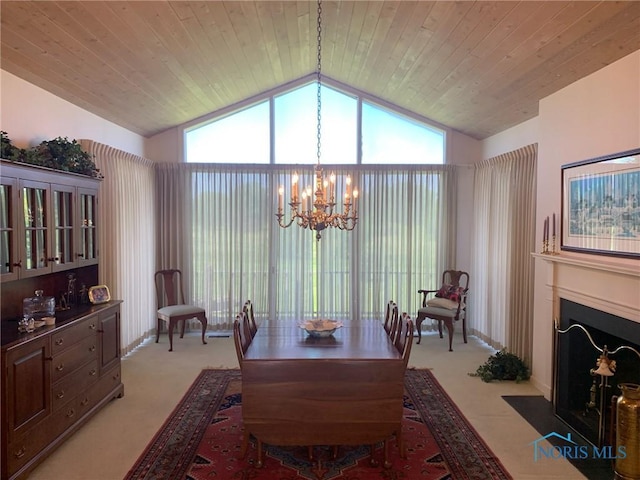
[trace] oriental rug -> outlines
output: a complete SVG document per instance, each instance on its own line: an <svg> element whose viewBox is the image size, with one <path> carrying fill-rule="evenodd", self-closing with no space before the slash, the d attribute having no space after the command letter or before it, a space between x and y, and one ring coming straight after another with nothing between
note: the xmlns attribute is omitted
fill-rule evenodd
<svg viewBox="0 0 640 480"><path fill-rule="evenodd" d="M200 374L173 412L128 473L125 480L172 480L176 479L197 480L211 479L248 480L377 480L473 480L508 480L512 478L441 387L429 370L408 369L405 379L404 410L402 433L406 450L406 458L400 457L396 442L392 439L389 446L391 468L382 467L382 442L378 445L373 457L379 460L377 466L371 466L370 446L339 446L336 458L331 447L314 447L314 458L310 461L306 447L283 447L264 445L264 466L256 468L256 445L253 439L245 456L241 457L242 428L241 399L241 375L239 370L221 370L205 369Z"/></svg>

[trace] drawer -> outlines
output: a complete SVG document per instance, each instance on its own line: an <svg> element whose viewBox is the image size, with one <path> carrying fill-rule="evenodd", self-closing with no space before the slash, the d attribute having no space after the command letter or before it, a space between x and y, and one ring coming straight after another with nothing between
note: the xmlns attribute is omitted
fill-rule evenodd
<svg viewBox="0 0 640 480"><path fill-rule="evenodd" d="M120 386L119 397L123 396L123 386L121 382L121 367L120 364L110 369L102 374L97 385L92 390L95 394L98 402L100 400L109 394L115 389Z"/></svg>
<svg viewBox="0 0 640 480"><path fill-rule="evenodd" d="M93 361L83 366L75 372L67 376L62 380L54 384L52 388L52 411L56 412L72 399L79 395L83 394L87 395L90 388L97 380L97 359L94 359Z"/></svg>
<svg viewBox="0 0 640 480"><path fill-rule="evenodd" d="M58 353L63 351L83 339L89 336L96 335L98 327L98 318L96 314L86 319L80 321L53 333L51 337L52 341L51 340L52 355L54 356Z"/></svg>
<svg viewBox="0 0 640 480"><path fill-rule="evenodd" d="M97 336L93 335L85 338L63 352L53 356L52 363L51 378L54 383L62 379L67 375L71 374L81 366L86 363L97 358Z"/></svg>

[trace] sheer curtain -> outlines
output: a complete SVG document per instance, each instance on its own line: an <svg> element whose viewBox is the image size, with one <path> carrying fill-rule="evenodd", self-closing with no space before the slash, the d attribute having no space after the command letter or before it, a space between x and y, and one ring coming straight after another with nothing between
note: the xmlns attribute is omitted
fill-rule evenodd
<svg viewBox="0 0 640 480"><path fill-rule="evenodd" d="M456 170L449 166L398 169L347 166L325 167L325 172L334 171L340 180L350 173L361 192L358 226L351 232L329 229L321 231L322 239L317 242L315 232L294 225L284 230L276 223L277 189L280 184L289 192L291 175L295 169L301 176L301 185L311 183L312 167L296 167L207 165L203 164L157 165L159 250L158 257L160 266L178 266L188 274L188 297L206 309L211 327L228 329L245 300L251 299L258 317L299 319L316 315L340 319L375 318L382 319L386 302L393 297L403 311L414 312L420 303L416 290L426 284L436 284L443 267L454 263L455 227L455 196ZM335 198L342 198L344 193L337 189Z"/></svg>
<svg viewBox="0 0 640 480"><path fill-rule="evenodd" d="M474 231L472 259L473 293L469 299L470 307L469 326L472 332L496 348L506 347L509 351L518 355L530 364L532 352L533 278L533 260L530 253L534 251L535 233L534 221L535 213L535 178L538 146L534 144L506 154L483 161L476 165L474 185Z"/></svg>
<svg viewBox="0 0 640 480"><path fill-rule="evenodd" d="M154 206L156 202L153 162L140 157L91 140L81 140L82 148L95 156L96 165L105 176L101 184L98 211L100 222L98 234L100 247L99 258L99 281L109 287L112 298L123 300L121 311L121 347L124 354L130 351L145 339L155 327L156 300L153 279L155 268L156 230Z"/></svg>

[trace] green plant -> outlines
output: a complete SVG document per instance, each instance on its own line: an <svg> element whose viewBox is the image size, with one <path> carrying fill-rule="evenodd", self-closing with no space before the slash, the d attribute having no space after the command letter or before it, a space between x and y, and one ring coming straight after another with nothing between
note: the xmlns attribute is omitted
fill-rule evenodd
<svg viewBox="0 0 640 480"><path fill-rule="evenodd" d="M0 158L1 158L13 161L21 161L25 154L25 151L13 145L10 138L7 136L7 132L3 131L0 131Z"/></svg>
<svg viewBox="0 0 640 480"><path fill-rule="evenodd" d="M52 140L44 141L26 153L28 157L33 156L35 161L43 162L38 164L55 169L93 176L97 170L92 155L84 151L76 140L71 141L66 137L58 137Z"/></svg>
<svg viewBox="0 0 640 480"><path fill-rule="evenodd" d="M477 368L476 373L471 373L468 375L480 377L482 381L487 382L494 380L514 380L517 382L530 379L530 372L524 361L514 354L508 353L504 348L488 358L487 362Z"/></svg>
<svg viewBox="0 0 640 480"><path fill-rule="evenodd" d="M75 140L70 140L66 137L58 137L51 140L47 140L42 142L38 145L29 149L19 149L11 144L11 140L6 136L6 132L2 132L2 153L1 157L13 161L23 162L28 164L41 166L58 170L81 174L98 178L102 178L102 175L96 167L93 156L83 150L80 144Z"/></svg>

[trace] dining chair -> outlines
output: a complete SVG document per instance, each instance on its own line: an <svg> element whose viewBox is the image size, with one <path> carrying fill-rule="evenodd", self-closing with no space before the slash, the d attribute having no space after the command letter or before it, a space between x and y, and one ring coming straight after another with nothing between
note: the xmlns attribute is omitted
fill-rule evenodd
<svg viewBox="0 0 640 480"><path fill-rule="evenodd" d="M422 306L418 310L416 318L416 326L418 334L418 345L421 340L421 324L426 317L438 321L439 338L443 338L442 329L443 322L448 330L449 340L449 351L452 351L452 339L454 331L454 322L462 320L463 341L467 344L466 319L466 301L468 293L469 275L466 271L450 270L444 270L442 277L442 283L440 289L430 290L419 290L418 294L422 294ZM430 294L436 294L430 298Z"/></svg>
<svg viewBox="0 0 640 480"><path fill-rule="evenodd" d="M257 324L255 318L253 306L251 300L247 300L243 306L243 311L248 321L250 337L253 338L257 332Z"/></svg>
<svg viewBox="0 0 640 480"><path fill-rule="evenodd" d="M404 363L404 373L406 370L412 347L414 335L414 325L409 315L405 312L404 312L399 322L400 326L395 344L394 345L401 355ZM406 459L406 453L402 433L402 417L395 432L396 441L401 457ZM383 446L385 458L386 460L388 453L388 439L386 439Z"/></svg>
<svg viewBox="0 0 640 480"><path fill-rule="evenodd" d="M205 336L207 325L206 310L195 305L184 304L184 292L182 282L182 272L178 269L167 269L157 271L154 276L155 281L158 307L157 314L157 322L156 343L158 343L161 329L161 322L166 322L168 325L168 331L170 347L168 351L172 352L173 336L173 331L177 323L181 322L180 338L183 338L184 334L186 321L192 319L198 319L202 325L202 343L206 345Z"/></svg>

